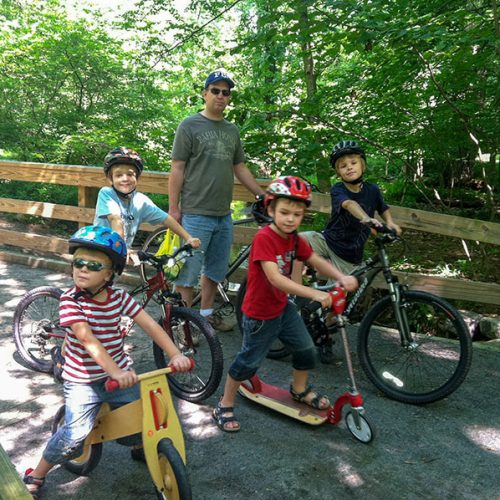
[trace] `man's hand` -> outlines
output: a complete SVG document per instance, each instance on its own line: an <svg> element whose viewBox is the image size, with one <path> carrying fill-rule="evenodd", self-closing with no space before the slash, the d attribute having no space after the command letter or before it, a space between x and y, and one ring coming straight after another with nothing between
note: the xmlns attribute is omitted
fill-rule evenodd
<svg viewBox="0 0 500 500"><path fill-rule="evenodd" d="M169 208L168 212L169 216L173 217L176 221L180 223L181 219L181 214L182 216L180 209L177 207L169 207Z"/></svg>

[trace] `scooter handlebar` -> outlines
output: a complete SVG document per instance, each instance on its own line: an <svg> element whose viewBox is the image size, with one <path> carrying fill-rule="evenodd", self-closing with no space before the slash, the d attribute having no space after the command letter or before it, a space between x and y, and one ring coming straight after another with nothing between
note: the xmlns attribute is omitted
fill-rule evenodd
<svg viewBox="0 0 500 500"><path fill-rule="evenodd" d="M337 285L332 289L328 292L332 298L332 303L329 309L336 315L342 314L344 312L346 305L346 294L345 290L341 287ZM307 313L311 314L315 311L322 308L321 302L313 301L308 304L306 304L303 308Z"/></svg>

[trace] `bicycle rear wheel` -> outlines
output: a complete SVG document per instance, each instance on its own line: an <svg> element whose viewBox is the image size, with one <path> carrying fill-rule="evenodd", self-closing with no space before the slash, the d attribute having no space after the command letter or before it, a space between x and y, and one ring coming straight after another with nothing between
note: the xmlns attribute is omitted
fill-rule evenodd
<svg viewBox="0 0 500 500"><path fill-rule="evenodd" d="M410 336L409 342L403 342L391 299L387 296L378 301L368 312L358 329L358 354L360 363L367 376L379 390L392 399L411 404L422 404L434 402L448 396L459 387L467 375L472 359L472 344L469 332L459 312L450 304L441 298L425 292L411 291L403 291L399 307L403 320L407 325Z"/></svg>
<svg viewBox="0 0 500 500"><path fill-rule="evenodd" d="M193 402L201 402L213 394L218 387L222 377L223 367L223 354L220 342L214 330L207 321L197 312L187 308L175 307L171 309L169 322L162 318L160 323L183 354L193 359L196 365L190 372L180 372L168 375L168 380L172 390L179 398ZM168 361L163 350L158 345L153 344L155 364L159 368L167 367Z"/></svg>
<svg viewBox="0 0 500 500"><path fill-rule="evenodd" d="M31 368L37 371L48 373L52 372L53 364L50 352L53 347L62 345L65 333L59 324L59 301L62 291L59 287L41 286L27 292L16 307L13 323L13 335L17 350L24 362Z"/></svg>

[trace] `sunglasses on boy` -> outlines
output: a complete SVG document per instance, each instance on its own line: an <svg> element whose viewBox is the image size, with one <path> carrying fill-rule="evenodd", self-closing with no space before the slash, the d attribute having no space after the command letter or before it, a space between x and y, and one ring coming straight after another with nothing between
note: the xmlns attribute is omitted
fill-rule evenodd
<svg viewBox="0 0 500 500"><path fill-rule="evenodd" d="M218 95L222 92L222 95L226 97L230 96L231 95L231 91L227 89L211 88L209 90L212 94L217 96Z"/></svg>
<svg viewBox="0 0 500 500"><path fill-rule="evenodd" d="M86 260L79 258L77 258L72 261L73 268L74 267L78 269L81 269L86 266L89 271L97 272L100 271L104 269L111 269L110 267L106 266L100 262L96 261L92 261Z"/></svg>

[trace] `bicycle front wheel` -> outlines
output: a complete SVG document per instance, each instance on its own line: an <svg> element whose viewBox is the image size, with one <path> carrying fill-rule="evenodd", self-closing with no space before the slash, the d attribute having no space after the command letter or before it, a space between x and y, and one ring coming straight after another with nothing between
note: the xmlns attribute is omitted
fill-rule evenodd
<svg viewBox="0 0 500 500"><path fill-rule="evenodd" d="M64 331L59 324L59 302L62 290L55 287L41 286L27 292L16 307L13 323L13 334L16 347L18 352L25 363L34 370L49 373L53 370L53 363L50 352L53 347L61 346L65 335Z"/></svg>
<svg viewBox="0 0 500 500"><path fill-rule="evenodd" d="M141 249L141 250L149 253L156 254L164 240L167 231L168 230L164 228L160 228L149 235L146 239ZM145 263L141 263L139 268L142 281L146 281L155 275L156 271L154 267Z"/></svg>
<svg viewBox="0 0 500 500"><path fill-rule="evenodd" d="M193 359L196 365L190 372L180 372L168 375L170 387L176 396L187 401L200 402L211 396L218 387L222 377L223 367L223 354L220 342L215 332L206 319L194 310L181 307L173 307L170 312L170 318L168 322L163 318L160 323L170 336L179 349L184 355ZM159 368L167 367L168 361L163 350L158 345L153 344L155 364Z"/></svg>
<svg viewBox="0 0 500 500"><path fill-rule="evenodd" d="M158 455L158 459L163 485L161 489L156 490L158 499L179 500L191 500L192 494L187 472L186 467L181 456L170 439L163 438L159 441L157 449Z"/></svg>
<svg viewBox="0 0 500 500"><path fill-rule="evenodd" d="M389 295L381 299L368 311L358 330L358 353L360 364L368 377L380 391L392 399L411 404L421 404L430 403L444 398L456 390L464 380L470 367L472 356L472 344L470 335L461 315L453 306L443 299L425 292L411 291L402 291L401 301L398 307L401 317L398 321ZM407 339L403 332L405 328L409 334Z"/></svg>

